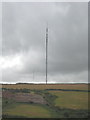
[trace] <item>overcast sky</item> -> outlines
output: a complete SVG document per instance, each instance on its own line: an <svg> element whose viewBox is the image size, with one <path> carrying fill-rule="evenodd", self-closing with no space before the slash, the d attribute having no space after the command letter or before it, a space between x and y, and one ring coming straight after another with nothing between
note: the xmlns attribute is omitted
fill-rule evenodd
<svg viewBox="0 0 90 120"><path fill-rule="evenodd" d="M71 2L65 3L43 3L31 3L25 2L20 3L16 2L10 3L6 2L8 3L3 3L2 8L2 39L3 37L2 46L2 51L3 57L1 54L0 57L0 64L2 71L2 81L4 82L8 82L12 83L15 82L45 82L45 38L46 24L48 21L49 34L48 32L49 36L48 41L49 39L48 48L48 82L52 82L54 83L56 82L61 83L88 82L88 3L69 3Z"/></svg>

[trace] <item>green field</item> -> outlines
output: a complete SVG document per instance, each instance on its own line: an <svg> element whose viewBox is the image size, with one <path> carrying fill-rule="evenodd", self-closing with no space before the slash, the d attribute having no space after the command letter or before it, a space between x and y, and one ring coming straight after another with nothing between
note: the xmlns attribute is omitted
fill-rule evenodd
<svg viewBox="0 0 90 120"><path fill-rule="evenodd" d="M8 115L8 116L12 115L10 116L18 116L29 118L27 117L31 118L35 117L34 118L36 117L37 119L39 117L40 118L45 117L43 118L47 118L51 117L51 114L49 110L43 107L38 105L24 104L14 104L16 105L11 105L10 108L8 107L4 110L4 114Z"/></svg>
<svg viewBox="0 0 90 120"><path fill-rule="evenodd" d="M23 89L25 88L20 89L20 88L18 89L16 84L16 88L12 89L11 88L4 88L3 87L2 109L3 118L7 118L11 117L16 118L87 118L88 116L88 111L89 113L88 106L88 95L90 92L84 91L74 91L72 90L68 91L68 88L66 91L58 90L59 89L54 90L55 88L55 86L54 85L54 89L50 86L50 88L53 90L48 89L33 89L29 87L29 89ZM84 90L84 85L80 85L80 89L79 90ZM78 90L78 89L73 88L75 89L73 90ZM44 100L44 102L41 101ZM36 102L37 100L38 102L38 103ZM49 84L48 87L49 88ZM59 86L57 87L59 88ZM75 87L77 88L77 86ZM35 85L34 86L35 88ZM37 88L37 85L36 86ZM66 88L66 85L65 86ZM71 87L72 89L72 86ZM86 91L86 88L85 89ZM30 101L31 100L33 101Z"/></svg>
<svg viewBox="0 0 90 120"><path fill-rule="evenodd" d="M74 92L70 91L72 92L64 91L66 92L60 91L50 91L49 93L53 94L51 95L56 95L57 97L54 102L55 104L55 106L60 106L58 107L63 108L78 109L88 109L88 92Z"/></svg>

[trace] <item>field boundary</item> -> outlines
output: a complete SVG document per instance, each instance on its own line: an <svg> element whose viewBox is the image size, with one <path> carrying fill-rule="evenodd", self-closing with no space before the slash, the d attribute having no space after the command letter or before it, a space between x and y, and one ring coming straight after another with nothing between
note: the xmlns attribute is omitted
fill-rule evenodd
<svg viewBox="0 0 90 120"><path fill-rule="evenodd" d="M51 91L69 91L82 92L90 92L90 90L80 90L68 89L46 89L44 90Z"/></svg>

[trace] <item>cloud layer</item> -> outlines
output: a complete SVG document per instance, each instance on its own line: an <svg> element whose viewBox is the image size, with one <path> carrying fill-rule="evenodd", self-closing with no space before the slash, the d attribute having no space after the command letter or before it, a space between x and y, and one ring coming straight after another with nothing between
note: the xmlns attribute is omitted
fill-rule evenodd
<svg viewBox="0 0 90 120"><path fill-rule="evenodd" d="M87 82L88 80L88 73L87 75L88 69L88 3L3 3L2 10L2 22L3 20L2 29L2 35L3 39L2 50L3 56L1 56L0 62L2 62L3 82L16 82L20 81L27 82L45 82L45 37L46 23L48 22L49 31L48 52L48 78L49 82Z"/></svg>

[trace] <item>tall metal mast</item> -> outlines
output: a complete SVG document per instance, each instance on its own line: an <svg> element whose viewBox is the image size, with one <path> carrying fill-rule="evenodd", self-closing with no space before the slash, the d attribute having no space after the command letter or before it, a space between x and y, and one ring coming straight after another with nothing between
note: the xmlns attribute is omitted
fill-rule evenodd
<svg viewBox="0 0 90 120"><path fill-rule="evenodd" d="M46 28L46 85L47 83L47 78L48 66L48 25Z"/></svg>

